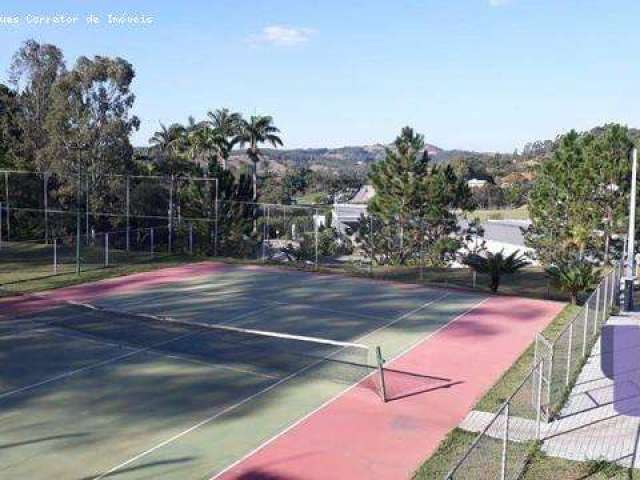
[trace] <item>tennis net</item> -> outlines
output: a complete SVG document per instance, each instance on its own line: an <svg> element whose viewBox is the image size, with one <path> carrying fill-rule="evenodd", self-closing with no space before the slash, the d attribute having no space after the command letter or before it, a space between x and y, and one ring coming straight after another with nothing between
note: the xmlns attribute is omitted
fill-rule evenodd
<svg viewBox="0 0 640 480"><path fill-rule="evenodd" d="M360 384L374 390L384 398L381 357L380 350L366 345L319 338L184 320L165 316L126 312L83 303L66 302L44 312L28 315L37 327L60 328L67 334L71 332L121 346L173 356L185 357L216 366L222 365L258 375L279 379L302 376L317 376L342 383L353 384L368 379Z"/></svg>

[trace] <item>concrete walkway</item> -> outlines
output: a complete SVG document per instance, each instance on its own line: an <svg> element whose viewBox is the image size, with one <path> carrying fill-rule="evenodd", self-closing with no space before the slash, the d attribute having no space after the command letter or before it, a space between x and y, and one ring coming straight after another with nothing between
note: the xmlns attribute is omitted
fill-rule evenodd
<svg viewBox="0 0 640 480"><path fill-rule="evenodd" d="M567 403L554 422L542 425L541 434L543 441L542 449L547 455L580 461L604 459L628 467L640 468L639 442L640 438L640 312L612 317L604 327L602 333L578 379ZM465 430L479 432L494 415L475 411L470 413L459 426ZM529 420L519 419L515 421L530 424L528 429L523 425L519 431L535 432L535 423Z"/></svg>

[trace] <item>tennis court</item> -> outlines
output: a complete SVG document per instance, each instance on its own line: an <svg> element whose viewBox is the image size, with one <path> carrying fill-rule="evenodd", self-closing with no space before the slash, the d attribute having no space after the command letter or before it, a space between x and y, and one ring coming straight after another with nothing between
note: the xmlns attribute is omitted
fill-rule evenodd
<svg viewBox="0 0 640 480"><path fill-rule="evenodd" d="M163 479L213 478L353 386L366 404L382 408L457 382L429 369L430 358L411 368L391 368L384 374L384 394L389 403L383 403L383 382L377 367L376 346L388 361L399 356L487 299L472 293L253 266L233 266L210 262L58 290L42 298L5 302L0 325L0 439L0 478L74 478Z"/></svg>

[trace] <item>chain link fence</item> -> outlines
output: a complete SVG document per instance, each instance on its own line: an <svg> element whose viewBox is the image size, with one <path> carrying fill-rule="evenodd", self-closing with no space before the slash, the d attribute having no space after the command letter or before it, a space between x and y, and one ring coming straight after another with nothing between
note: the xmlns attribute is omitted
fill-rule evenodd
<svg viewBox="0 0 640 480"><path fill-rule="evenodd" d="M564 328L550 339L538 333L535 343L534 364L524 380L495 413L473 412L471 422L476 421L482 428L467 450L448 473L444 480L490 480L516 480L521 476L533 447L541 438L541 427L543 422L549 422L559 413L603 326L611 313L611 309L619 304L623 265L621 261L606 273L577 314Z"/></svg>

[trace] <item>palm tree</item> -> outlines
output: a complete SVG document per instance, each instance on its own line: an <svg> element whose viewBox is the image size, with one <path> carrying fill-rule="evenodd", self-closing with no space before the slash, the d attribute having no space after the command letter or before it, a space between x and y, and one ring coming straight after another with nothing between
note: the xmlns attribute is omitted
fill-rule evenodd
<svg viewBox="0 0 640 480"><path fill-rule="evenodd" d="M193 162L197 161L198 157L203 156L209 161L213 157L217 157L221 155L221 151L224 147L225 139L217 130L206 125L191 131L187 136L186 152Z"/></svg>
<svg viewBox="0 0 640 480"><path fill-rule="evenodd" d="M177 153L178 148L185 131L184 127L178 124L172 124L167 128L164 124L160 123L161 130L155 132L148 142L153 145L163 154L168 156Z"/></svg>
<svg viewBox="0 0 640 480"><path fill-rule="evenodd" d="M599 273L591 263L577 258L574 258L566 260L562 260L547 269L547 273L558 287L569 294L572 305L577 304L578 295L582 292L588 289L598 282L600 276Z"/></svg>
<svg viewBox="0 0 640 480"><path fill-rule="evenodd" d="M504 250L495 254L487 252L486 257L476 254L470 254L464 259L464 263L478 273L482 273L489 274L490 278L490 288L492 292L497 292L500 285L501 276L505 274L511 274L516 272L530 263L524 258L526 257L519 255L519 249L507 256L504 255Z"/></svg>
<svg viewBox="0 0 640 480"><path fill-rule="evenodd" d="M209 120L207 123L219 133L223 140L220 144L219 158L223 169L227 169L227 161L234 145L236 137L240 132L240 127L242 120L241 114L234 112L230 112L227 108L219 109L214 112L208 111Z"/></svg>
<svg viewBox="0 0 640 480"><path fill-rule="evenodd" d="M238 143L242 149L246 145L248 145L246 152L253 165L252 172L253 194L253 201L257 202L257 166L261 156L260 145L266 143L270 144L275 148L284 144L281 139L277 134L281 131L273 125L273 120L271 116L251 116L249 120L241 120L239 131L234 140L234 143Z"/></svg>

